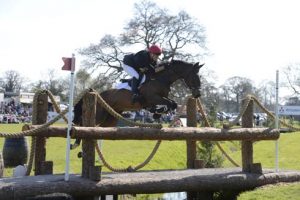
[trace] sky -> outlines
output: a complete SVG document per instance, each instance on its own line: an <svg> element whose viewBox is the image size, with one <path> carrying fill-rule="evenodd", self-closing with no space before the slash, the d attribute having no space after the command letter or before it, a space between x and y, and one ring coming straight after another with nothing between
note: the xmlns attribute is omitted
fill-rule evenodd
<svg viewBox="0 0 300 200"><path fill-rule="evenodd" d="M276 70L279 70L280 80L283 75L282 68L294 63L300 63L300 30L299 21L300 17L299 6L300 2L296 0L184 0L153 0L159 7L168 9L173 14L184 9L188 14L196 19L206 30L207 44L210 54L199 62L206 62L206 69L214 71L218 77L216 81L217 85L223 84L229 78L235 76L247 77L258 84L266 80L276 81ZM81 59L76 50L87 47L92 43L98 43L105 34L117 35L122 32L123 28L132 17L135 0L112 0L108 1L92 0L0 0L0 73L13 69L31 80L39 80L46 76L50 69L58 69L62 75L66 75L67 71L60 71L62 65L61 57L67 57L75 53L77 60L76 67L79 68Z"/></svg>

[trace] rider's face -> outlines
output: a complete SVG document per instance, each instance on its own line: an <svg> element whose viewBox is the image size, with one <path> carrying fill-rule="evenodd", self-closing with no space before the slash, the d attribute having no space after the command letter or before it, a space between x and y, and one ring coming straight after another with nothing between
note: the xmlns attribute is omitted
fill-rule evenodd
<svg viewBox="0 0 300 200"><path fill-rule="evenodd" d="M153 61L157 61L160 55L161 54L156 54L150 53L150 56Z"/></svg>

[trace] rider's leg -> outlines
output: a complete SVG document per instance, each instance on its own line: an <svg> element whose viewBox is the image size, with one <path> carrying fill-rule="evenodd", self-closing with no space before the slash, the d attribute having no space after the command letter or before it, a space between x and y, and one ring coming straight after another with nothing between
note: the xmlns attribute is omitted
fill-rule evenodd
<svg viewBox="0 0 300 200"><path fill-rule="evenodd" d="M132 86L132 91L134 94L132 98L132 103L139 102L141 103L142 101L142 97L139 92L139 89L138 88L142 81L143 83L145 80L145 75L141 74L138 79L134 77L133 76L132 81L131 88Z"/></svg>
<svg viewBox="0 0 300 200"><path fill-rule="evenodd" d="M134 68L125 64L122 65L124 66L122 66L125 72L127 72L132 78L131 85L131 89L133 93L132 102L133 103L138 102L140 98L138 88L141 80L140 75Z"/></svg>
<svg viewBox="0 0 300 200"><path fill-rule="evenodd" d="M135 95L139 95L138 87L140 82L138 78L134 77L132 78L131 87L132 91L134 94Z"/></svg>

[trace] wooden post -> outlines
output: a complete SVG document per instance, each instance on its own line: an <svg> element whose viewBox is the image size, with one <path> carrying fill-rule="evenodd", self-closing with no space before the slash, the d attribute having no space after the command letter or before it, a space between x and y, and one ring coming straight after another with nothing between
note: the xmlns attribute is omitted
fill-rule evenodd
<svg viewBox="0 0 300 200"><path fill-rule="evenodd" d="M250 172L251 170L251 166L253 163L253 142L251 141L243 141L241 142L242 148L242 152L241 150L242 156L242 168L243 172ZM243 116L242 117L242 127L245 128L253 128L253 100L250 100L250 101ZM247 100L245 98L242 102L243 107L244 106Z"/></svg>
<svg viewBox="0 0 300 200"><path fill-rule="evenodd" d="M187 126L190 127L197 127L197 108L196 99L190 97L187 102ZM195 164L196 160L196 141L194 140L188 140L186 141L187 147L187 168L190 169L194 169L196 168ZM202 191L204 192L187 192L187 200L201 199L206 200L212 200L213 194L212 192L208 192Z"/></svg>
<svg viewBox="0 0 300 200"><path fill-rule="evenodd" d="M83 139L82 142L82 177L87 178L89 178L89 171L90 167L93 167L95 163L95 145L96 141L92 139ZM96 99L96 95L93 93L87 93L83 98L83 105L82 114L83 126L86 127L93 127L95 126L96 108L96 104L97 100Z"/></svg>
<svg viewBox="0 0 300 200"><path fill-rule="evenodd" d="M196 116L197 112L196 105L196 99L192 98L189 98L187 102L187 126L190 127L197 127L197 120ZM189 169L193 169L194 167L194 162L196 158L196 141L188 140L186 141L187 147L187 168Z"/></svg>
<svg viewBox="0 0 300 200"><path fill-rule="evenodd" d="M95 148L96 140L90 139L83 139L82 142L82 177L86 178L90 178L90 169L94 169L93 168L95 164ZM84 127L94 127L96 124L95 120L96 116L96 105L97 101L96 96L95 94L90 92L86 94L83 98L82 117L82 123ZM80 199L85 200L92 200L96 198L93 196L85 196L80 198Z"/></svg>
<svg viewBox="0 0 300 200"><path fill-rule="evenodd" d="M48 102L48 95L45 93L39 93L37 99L37 105L34 105L33 108L32 124L34 125L43 124L47 122ZM36 139L35 154L35 171L34 175L41 175L42 173L42 163L45 162L46 156L46 138L44 137L38 137L37 135Z"/></svg>

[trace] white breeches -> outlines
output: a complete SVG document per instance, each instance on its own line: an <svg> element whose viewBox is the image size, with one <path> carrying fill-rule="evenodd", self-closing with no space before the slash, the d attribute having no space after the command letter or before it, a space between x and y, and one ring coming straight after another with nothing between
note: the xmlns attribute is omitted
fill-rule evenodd
<svg viewBox="0 0 300 200"><path fill-rule="evenodd" d="M125 72L129 74L131 77L135 77L135 78L139 79L139 75L136 70L132 67L128 65L124 64L122 66ZM143 77L140 83L140 84L144 82L146 78L144 74L143 73Z"/></svg>

